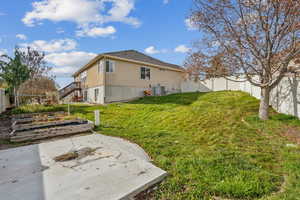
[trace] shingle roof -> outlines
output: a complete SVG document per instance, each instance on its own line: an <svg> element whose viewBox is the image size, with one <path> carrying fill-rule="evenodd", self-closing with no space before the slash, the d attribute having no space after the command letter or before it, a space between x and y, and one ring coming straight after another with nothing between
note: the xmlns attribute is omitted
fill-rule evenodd
<svg viewBox="0 0 300 200"><path fill-rule="evenodd" d="M93 59L87 64L81 68L76 72L72 75L74 76L78 75L80 73L84 70L91 66L91 65L102 57L105 56L109 56L118 58L123 59L130 60L138 62L152 64L152 65L156 65L167 68L172 68L178 70L184 71L184 68L180 66L173 64L167 63L154 58L146 55L135 50L124 50L126 51L109 52L101 54L100 54L96 57Z"/></svg>
<svg viewBox="0 0 300 200"><path fill-rule="evenodd" d="M103 53L103 55L107 55L121 58L133 60L143 62L152 64L157 65L173 68L182 70L183 69L182 67L177 65L164 62L149 56L139 52L135 50L127 50L123 51Z"/></svg>

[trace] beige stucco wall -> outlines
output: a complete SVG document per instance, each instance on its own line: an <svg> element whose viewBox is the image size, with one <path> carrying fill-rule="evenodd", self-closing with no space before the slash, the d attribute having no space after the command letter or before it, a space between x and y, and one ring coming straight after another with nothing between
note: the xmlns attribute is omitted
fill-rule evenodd
<svg viewBox="0 0 300 200"><path fill-rule="evenodd" d="M115 61L115 71L112 73L105 73L105 85L110 86L124 86L142 88L148 88L151 84L151 86L155 86L159 84L166 87L168 90L177 89L177 90L181 88L181 84L184 79L184 73L182 72L168 70L164 70L154 67L141 65L133 63L122 61L116 60L112 60ZM87 72L87 78L85 84L87 88L99 86L104 85L104 81L103 72L98 72L98 62L86 70ZM150 68L151 72L151 80L142 80L140 77L140 68L142 66ZM75 79L76 81L80 81L80 74Z"/></svg>
<svg viewBox="0 0 300 200"><path fill-rule="evenodd" d="M87 74L87 77L85 83L82 87L85 88L90 88L99 86L103 86L104 84L104 76L103 72L99 72L98 69L98 62L91 67L86 70ZM75 81L81 82L80 81L80 73L76 78L75 76Z"/></svg>
<svg viewBox="0 0 300 200"><path fill-rule="evenodd" d="M181 91L181 83L183 82L185 74L183 72L170 70L163 70L152 66L142 65L134 63L113 59L109 60L114 61L115 65L114 72L110 73L104 73L105 68L105 64L101 65L103 66L100 73L98 67L98 63L102 62L105 63L106 59L103 59L96 63L86 70L87 75L85 83L82 87L83 87L83 91L88 91L88 102L92 103L122 101L130 100L139 97L143 96L143 91L159 84L165 87L167 93L175 93ZM150 73L151 77L150 80L145 80L141 79L141 75L140 70L141 67L145 67L150 68ZM100 101L96 102L94 100L94 88L106 86L100 90L99 97ZM75 81L81 81L80 74L75 78Z"/></svg>
<svg viewBox="0 0 300 200"><path fill-rule="evenodd" d="M184 77L184 73L175 71L168 70L164 70L157 68L149 66L142 65L121 61L115 60L115 72L111 73L106 73L106 86L123 86L141 88L149 88L150 84L152 87L158 85L165 86L167 90L180 90L181 86L181 82L183 81ZM150 68L150 72L151 76L150 80L143 80L139 77L141 76L140 71L140 67L146 67Z"/></svg>

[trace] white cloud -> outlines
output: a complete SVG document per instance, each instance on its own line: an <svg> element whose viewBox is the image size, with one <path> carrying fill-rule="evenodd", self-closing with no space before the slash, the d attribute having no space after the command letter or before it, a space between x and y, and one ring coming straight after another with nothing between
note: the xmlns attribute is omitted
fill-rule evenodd
<svg viewBox="0 0 300 200"><path fill-rule="evenodd" d="M23 34L17 34L16 37L17 38L21 40L27 40L27 36Z"/></svg>
<svg viewBox="0 0 300 200"><path fill-rule="evenodd" d="M0 12L0 16L3 16L7 14L3 12Z"/></svg>
<svg viewBox="0 0 300 200"><path fill-rule="evenodd" d="M171 1L169 0L163 0L164 5L165 4L167 4Z"/></svg>
<svg viewBox="0 0 300 200"><path fill-rule="evenodd" d="M151 54L157 54L161 52L158 50L153 46L150 46L144 50L146 52L144 53Z"/></svg>
<svg viewBox="0 0 300 200"><path fill-rule="evenodd" d="M181 45L177 46L174 50L175 52L180 53L186 53L191 49L189 48L184 45Z"/></svg>
<svg viewBox="0 0 300 200"><path fill-rule="evenodd" d="M5 49L0 49L0 56L5 55L9 52Z"/></svg>
<svg viewBox="0 0 300 200"><path fill-rule="evenodd" d="M132 25L136 27L140 26L141 22L136 18L128 16L130 15L130 14L134 9L135 0L102 0L102 2L112 3L113 4L110 10L106 11L108 12L108 16L104 16L104 22L108 23L109 22L123 22Z"/></svg>
<svg viewBox="0 0 300 200"><path fill-rule="evenodd" d="M107 26L109 27L103 27L105 28L99 27L95 27L90 29L86 28L82 30L77 31L76 34L77 36L82 37L88 36L91 37L106 37L115 33L116 33L116 29L112 26Z"/></svg>
<svg viewBox="0 0 300 200"><path fill-rule="evenodd" d="M132 25L137 27L142 23L136 18L129 15L134 9L135 0L68 0L43 0L41 1L37 1L32 4L34 10L27 12L22 20L25 25L30 26L34 26L42 23L43 20L48 20L56 22L65 21L70 21L76 23L78 27L79 31L85 31L86 28L90 29L98 27L106 23L113 22L120 22Z"/></svg>
<svg viewBox="0 0 300 200"><path fill-rule="evenodd" d="M73 52L53 53L49 54L45 56L45 60L50 63L56 66L52 68L52 72L56 74L69 74L73 73L92 59L96 56L98 55L96 54L87 52L79 51L71 51Z"/></svg>
<svg viewBox="0 0 300 200"><path fill-rule="evenodd" d="M21 44L20 43L21 47L25 47L29 46L39 51L47 52L48 53L66 51L73 50L76 48L77 44L78 43L74 40L70 39L61 39L57 40L52 40L48 42L49 41L42 40L38 40L34 41L31 43L25 43Z"/></svg>
<svg viewBox="0 0 300 200"><path fill-rule="evenodd" d="M100 15L98 11L102 9L101 5L98 1L80 0L45 0L41 1L37 1L32 3L33 11L27 12L25 16L22 20L25 24L29 26L33 26L37 24L43 20L48 20L57 22L60 21L72 21L78 24L90 23L96 20L100 20Z"/></svg>
<svg viewBox="0 0 300 200"><path fill-rule="evenodd" d="M197 30L197 26L196 28L195 23L194 25L190 18L186 18L188 19L184 19L186 20L184 21L186 26L188 30L192 31L193 30Z"/></svg>

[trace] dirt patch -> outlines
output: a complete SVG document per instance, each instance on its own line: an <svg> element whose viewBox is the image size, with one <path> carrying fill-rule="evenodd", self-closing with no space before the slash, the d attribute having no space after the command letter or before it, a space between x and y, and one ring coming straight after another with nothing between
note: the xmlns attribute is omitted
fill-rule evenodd
<svg viewBox="0 0 300 200"><path fill-rule="evenodd" d="M299 145L300 145L300 130L298 128L294 127L287 126L283 128L284 132L283 130L282 136L285 137L291 141Z"/></svg>
<svg viewBox="0 0 300 200"><path fill-rule="evenodd" d="M93 153L99 148L92 148L94 149L87 147L83 148L82 148L78 150L69 152L65 154L63 154L54 158L55 161L58 162L62 162L71 160L80 159L87 156L91 155L95 154Z"/></svg>
<svg viewBox="0 0 300 200"><path fill-rule="evenodd" d="M56 157L53 159L57 162L62 162L76 159L77 157L78 159L78 154L74 151L75 152L70 152Z"/></svg>
<svg viewBox="0 0 300 200"><path fill-rule="evenodd" d="M0 120L0 139L7 139L9 136L10 131L11 133L11 119L8 117L1 117Z"/></svg>
<svg viewBox="0 0 300 200"><path fill-rule="evenodd" d="M153 186L140 193L133 198L133 200L154 200L155 198L155 192L158 188L160 183L158 184L156 184Z"/></svg>

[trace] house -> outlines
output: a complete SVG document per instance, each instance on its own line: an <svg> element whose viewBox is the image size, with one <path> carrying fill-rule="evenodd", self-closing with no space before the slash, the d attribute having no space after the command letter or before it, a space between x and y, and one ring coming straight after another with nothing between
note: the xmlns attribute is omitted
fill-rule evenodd
<svg viewBox="0 0 300 200"><path fill-rule="evenodd" d="M123 51L104 53L99 55L93 59L75 73L73 75L75 82L60 91L62 98L67 98L82 97L84 102L103 104L107 103L132 100L144 96L144 92L152 90L154 88L158 88L168 94L181 92L181 84L185 77L185 70L179 66L161 61L134 50Z"/></svg>

